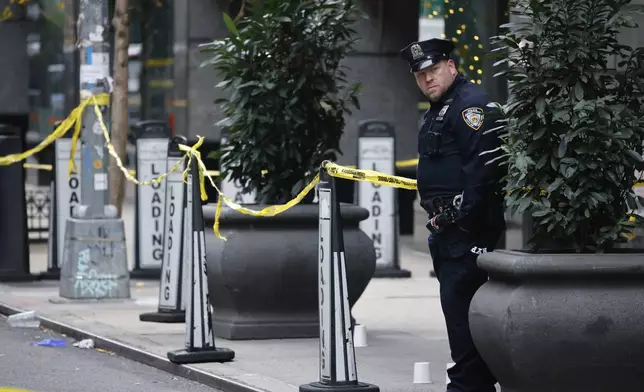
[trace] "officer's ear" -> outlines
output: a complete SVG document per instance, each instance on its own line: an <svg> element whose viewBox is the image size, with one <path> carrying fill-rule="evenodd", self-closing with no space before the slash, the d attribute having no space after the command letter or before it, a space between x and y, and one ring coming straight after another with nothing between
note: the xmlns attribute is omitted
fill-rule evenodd
<svg viewBox="0 0 644 392"><path fill-rule="evenodd" d="M456 64L454 60L452 59L448 59L447 63L451 75L454 77L456 76L458 72Z"/></svg>

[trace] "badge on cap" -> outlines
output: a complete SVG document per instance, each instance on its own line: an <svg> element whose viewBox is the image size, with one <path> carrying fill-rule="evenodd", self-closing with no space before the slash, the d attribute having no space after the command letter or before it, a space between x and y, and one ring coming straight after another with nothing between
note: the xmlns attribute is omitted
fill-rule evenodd
<svg viewBox="0 0 644 392"><path fill-rule="evenodd" d="M466 124L471 128L475 130L479 130L484 122L484 112L482 108L476 107L471 107L462 111L462 116Z"/></svg>
<svg viewBox="0 0 644 392"><path fill-rule="evenodd" d="M419 44L413 44L410 49L413 59L414 60L416 60L425 56L423 51Z"/></svg>

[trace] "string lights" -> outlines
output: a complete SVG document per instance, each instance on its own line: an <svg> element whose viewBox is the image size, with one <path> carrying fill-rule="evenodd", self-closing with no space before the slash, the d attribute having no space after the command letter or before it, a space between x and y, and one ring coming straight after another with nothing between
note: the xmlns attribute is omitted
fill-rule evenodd
<svg viewBox="0 0 644 392"><path fill-rule="evenodd" d="M484 47L478 34L476 23L476 15L472 7L473 0L420 0L420 14L422 18L437 19L442 18L444 22L444 32L440 37L446 40L448 36L456 46L454 53L458 58L458 70L468 79L475 83L482 84Z"/></svg>

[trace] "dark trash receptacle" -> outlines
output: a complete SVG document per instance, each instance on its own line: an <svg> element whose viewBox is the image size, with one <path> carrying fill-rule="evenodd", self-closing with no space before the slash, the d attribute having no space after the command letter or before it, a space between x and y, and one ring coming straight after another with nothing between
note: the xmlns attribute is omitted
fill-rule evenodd
<svg viewBox="0 0 644 392"><path fill-rule="evenodd" d="M30 279L29 257L27 223L24 180L25 176L23 162L17 162L10 165L0 166L0 248L5 256L0 258L0 281L13 281ZM20 153L25 150L24 134L18 127L0 123L0 157Z"/></svg>

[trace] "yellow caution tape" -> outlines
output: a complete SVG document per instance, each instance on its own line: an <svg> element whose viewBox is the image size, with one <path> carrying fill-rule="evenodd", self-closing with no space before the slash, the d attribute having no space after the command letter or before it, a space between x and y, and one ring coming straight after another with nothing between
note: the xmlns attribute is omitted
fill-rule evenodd
<svg viewBox="0 0 644 392"><path fill-rule="evenodd" d="M24 389L8 387L0 387L0 392L32 392L34 391Z"/></svg>
<svg viewBox="0 0 644 392"><path fill-rule="evenodd" d="M71 152L70 153L68 175L71 175L72 171L78 171L75 165L74 159L77 143L81 135L82 116L87 105L92 104L94 105L95 112L102 127L105 128L102 119L102 115L97 106L108 106L110 103L110 95L106 93L91 96L86 99L75 109L72 112L65 121L72 120L72 123L75 123L75 129L72 138Z"/></svg>
<svg viewBox="0 0 644 392"><path fill-rule="evenodd" d="M246 215L268 217L277 215L287 210L301 202L304 197L312 190L319 181L319 174L293 199L284 204L270 206L258 211L243 207L226 197L216 185L209 172L201 159L200 153L197 149L203 142L203 137L197 136L199 139L196 144L191 147L186 145L179 145L180 150L186 152L189 156L188 167L189 169L192 158L196 159L199 169L199 177L201 197L202 200L207 200L207 194L205 190L205 178L207 177L211 184L218 194L218 198L213 229L217 237L225 241L226 239L219 231L219 220L223 202L232 209ZM184 179L187 174L184 171Z"/></svg>
<svg viewBox="0 0 644 392"><path fill-rule="evenodd" d="M301 202L306 195L316 186L320 179L318 173L314 178L297 196L285 204L269 206L259 211L253 210L242 206L229 199L223 193L217 186L211 176L212 172L207 170L202 160L198 148L202 145L204 138L198 135L198 141L193 146L179 145L180 150L186 152L189 157L188 164L188 171L193 158L197 160L197 164L199 168L199 177L200 195L201 199L205 201L208 197L205 187L205 178L208 178L212 186L218 192L218 198L213 229L218 239L227 240L221 234L219 230L219 220L223 203L225 203L229 208L246 215L269 217L277 215L287 210ZM416 181L402 177L390 175L369 170L362 170L345 167L326 161L322 165L328 173L333 176L352 180L365 181L377 184L412 190L417 190ZM184 171L184 182L188 172Z"/></svg>
<svg viewBox="0 0 644 392"><path fill-rule="evenodd" d="M35 164L25 163L24 165L23 163L23 167L27 169L36 169L41 170L52 171L53 169L53 165L47 164Z"/></svg>
<svg viewBox="0 0 644 392"><path fill-rule="evenodd" d="M370 170L360 169L354 169L338 165L329 161L325 161L322 165L327 171L329 175L350 180L360 181L364 181L376 184L411 190L417 190L417 182L418 181L403 177L390 175Z"/></svg>
<svg viewBox="0 0 644 392"><path fill-rule="evenodd" d="M91 100L94 104L94 110L106 141L106 146L110 155L114 158L117 165L127 180L138 185L150 185L154 183L159 183L169 175L178 169L185 159L185 155L178 161L170 171L152 179L147 181L140 181L133 176L127 168L123 164L120 158L116 152L111 142L108 130L103 120L102 114L99 107L105 104L105 101L98 100L91 96L88 100ZM72 141L72 158L73 156L75 143ZM70 159L70 163L74 161ZM80 129L78 131L80 135ZM107 104L109 104L108 100ZM76 136L75 132L74 136Z"/></svg>
<svg viewBox="0 0 644 392"><path fill-rule="evenodd" d="M41 151L52 143L66 134L75 123L75 139L72 148L71 157L73 157L75 150L75 142L78 138L77 135L80 135L81 122L81 118L84 108L93 100L100 102L109 101L109 94L102 94L82 101L80 105L72 111L68 117L50 134L40 143L35 147L24 152L0 157L0 166L10 165L24 160L29 157ZM70 159L72 167L74 166L73 159Z"/></svg>
<svg viewBox="0 0 644 392"><path fill-rule="evenodd" d="M410 159L406 160L398 161L395 163L396 167L408 167L417 166L418 162L418 158L413 158L415 159Z"/></svg>
<svg viewBox="0 0 644 392"><path fill-rule="evenodd" d="M418 158L414 158L412 159L397 161L395 162L395 166L400 168L416 166L418 163ZM342 167L355 169L358 167L355 165L347 165Z"/></svg>

